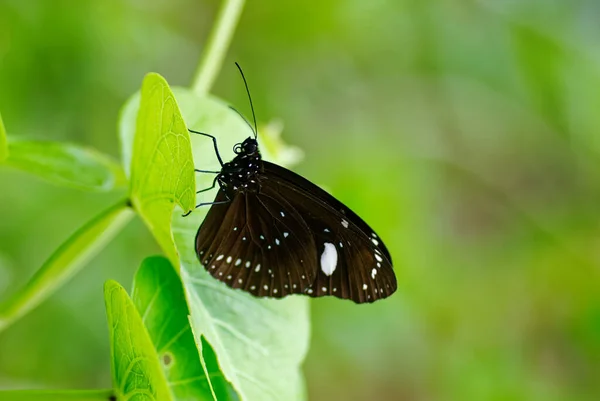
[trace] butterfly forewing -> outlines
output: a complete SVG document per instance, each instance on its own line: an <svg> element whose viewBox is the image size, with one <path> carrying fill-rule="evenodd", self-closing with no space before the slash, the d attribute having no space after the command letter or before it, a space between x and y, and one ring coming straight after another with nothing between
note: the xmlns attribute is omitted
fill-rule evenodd
<svg viewBox="0 0 600 401"><path fill-rule="evenodd" d="M346 216L346 219L354 224L358 230L368 235L373 234L377 235L372 228L350 209L334 197L316 185L299 175L287 169L272 163L266 161L262 161L264 168L264 176L288 187L295 192L299 193L301 197L306 197L312 199L317 202L329 206L328 210L332 210L335 215L341 215ZM376 246L391 263L391 256L384 243L378 240Z"/></svg>
<svg viewBox="0 0 600 401"><path fill-rule="evenodd" d="M315 297L329 295L352 300L358 303L371 302L391 295L396 289L397 285L388 251L370 227L355 214L324 191L303 179L302 185L297 185L299 176L278 166L265 162L265 175L273 182L268 188L274 187L299 212L310 229L316 248L317 278L306 294Z"/></svg>

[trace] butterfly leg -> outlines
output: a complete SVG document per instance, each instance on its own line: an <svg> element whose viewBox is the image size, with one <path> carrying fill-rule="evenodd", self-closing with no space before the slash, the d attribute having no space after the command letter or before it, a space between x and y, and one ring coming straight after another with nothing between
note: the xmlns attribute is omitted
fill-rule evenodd
<svg viewBox="0 0 600 401"><path fill-rule="evenodd" d="M198 208L204 206L211 205L216 205L225 204L231 202L231 201L232 200L228 199L223 201L209 202L201 203L195 206L197 207L194 208Z"/></svg>
<svg viewBox="0 0 600 401"><path fill-rule="evenodd" d="M216 171L202 170L196 169L193 171L200 173L215 174L219 174L220 172L221 171Z"/></svg>
<svg viewBox="0 0 600 401"><path fill-rule="evenodd" d="M208 137L212 139L216 155L221 166L224 164L218 150L217 141L215 137L211 135L204 133L188 129L189 132L200 135Z"/></svg>
<svg viewBox="0 0 600 401"><path fill-rule="evenodd" d="M231 200L230 199L226 199L228 200L213 202L208 202L197 204L195 207L195 209L203 206L211 205L216 205L225 204L231 202ZM182 215L182 217L187 217L192 212L190 209L190 211Z"/></svg>
<svg viewBox="0 0 600 401"><path fill-rule="evenodd" d="M218 176L216 176L213 181L211 186L207 188L197 191L196 194L198 194L211 190L216 186L216 181L217 183Z"/></svg>
<svg viewBox="0 0 600 401"><path fill-rule="evenodd" d="M207 188L197 191L196 194L199 194L213 189L216 185L217 179L218 181L218 176L216 176L213 181L211 186ZM202 203L196 206L195 208L208 204L218 204L230 202L229 198L228 197L226 201L216 202L206 203ZM190 211L182 215L182 217L185 217L189 215L192 211Z"/></svg>

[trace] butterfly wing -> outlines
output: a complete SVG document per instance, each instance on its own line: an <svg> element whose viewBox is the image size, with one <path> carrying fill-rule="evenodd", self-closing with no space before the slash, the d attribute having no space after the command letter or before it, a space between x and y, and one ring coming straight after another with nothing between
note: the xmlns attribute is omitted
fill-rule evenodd
<svg viewBox="0 0 600 401"><path fill-rule="evenodd" d="M270 196L276 194L287 201L293 210L299 213L309 228L314 246L313 260L317 267L316 279L311 287L306 290L307 294L314 297L329 295L352 300L357 303L370 302L385 298L395 292L397 284L389 252L377 235L363 220L331 195L302 177L284 168L264 161L264 170L260 179L264 181L261 187L263 193Z"/></svg>
<svg viewBox="0 0 600 401"><path fill-rule="evenodd" d="M233 288L239 288L259 297L265 296L278 298L295 293L303 293L311 286L315 279L317 266L314 262L315 247L308 227L300 214L286 200L277 194L266 195L249 192L237 192L231 202L212 205L196 236L196 248L199 259L212 276ZM224 192L219 190L214 202L226 200Z"/></svg>

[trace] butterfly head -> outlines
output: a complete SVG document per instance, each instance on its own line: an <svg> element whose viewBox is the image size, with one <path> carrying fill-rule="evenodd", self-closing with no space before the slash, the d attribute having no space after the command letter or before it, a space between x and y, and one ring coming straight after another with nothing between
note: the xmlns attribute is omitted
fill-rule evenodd
<svg viewBox="0 0 600 401"><path fill-rule="evenodd" d="M258 153L258 144L255 138L249 137L241 143L236 144L234 148L234 152L239 155L245 155L250 156Z"/></svg>

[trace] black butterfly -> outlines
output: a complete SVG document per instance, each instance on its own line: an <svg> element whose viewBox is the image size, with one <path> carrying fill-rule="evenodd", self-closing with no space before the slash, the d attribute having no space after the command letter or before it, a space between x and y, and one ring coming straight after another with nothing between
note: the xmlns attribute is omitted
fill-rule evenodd
<svg viewBox="0 0 600 401"><path fill-rule="evenodd" d="M200 192L212 189L218 183L220 188L210 209L196 236L196 250L198 258L212 276L233 288L239 288L256 296L280 298L292 294L304 294L314 297L330 295L351 300L357 303L372 302L389 296L398 288L389 252L379 237L363 220L331 195L302 177L282 167L262 160L256 137L256 118L253 136L233 148L237 155L230 163L222 163L214 136L194 131L190 132L211 137L222 169L216 176L212 187Z"/></svg>

